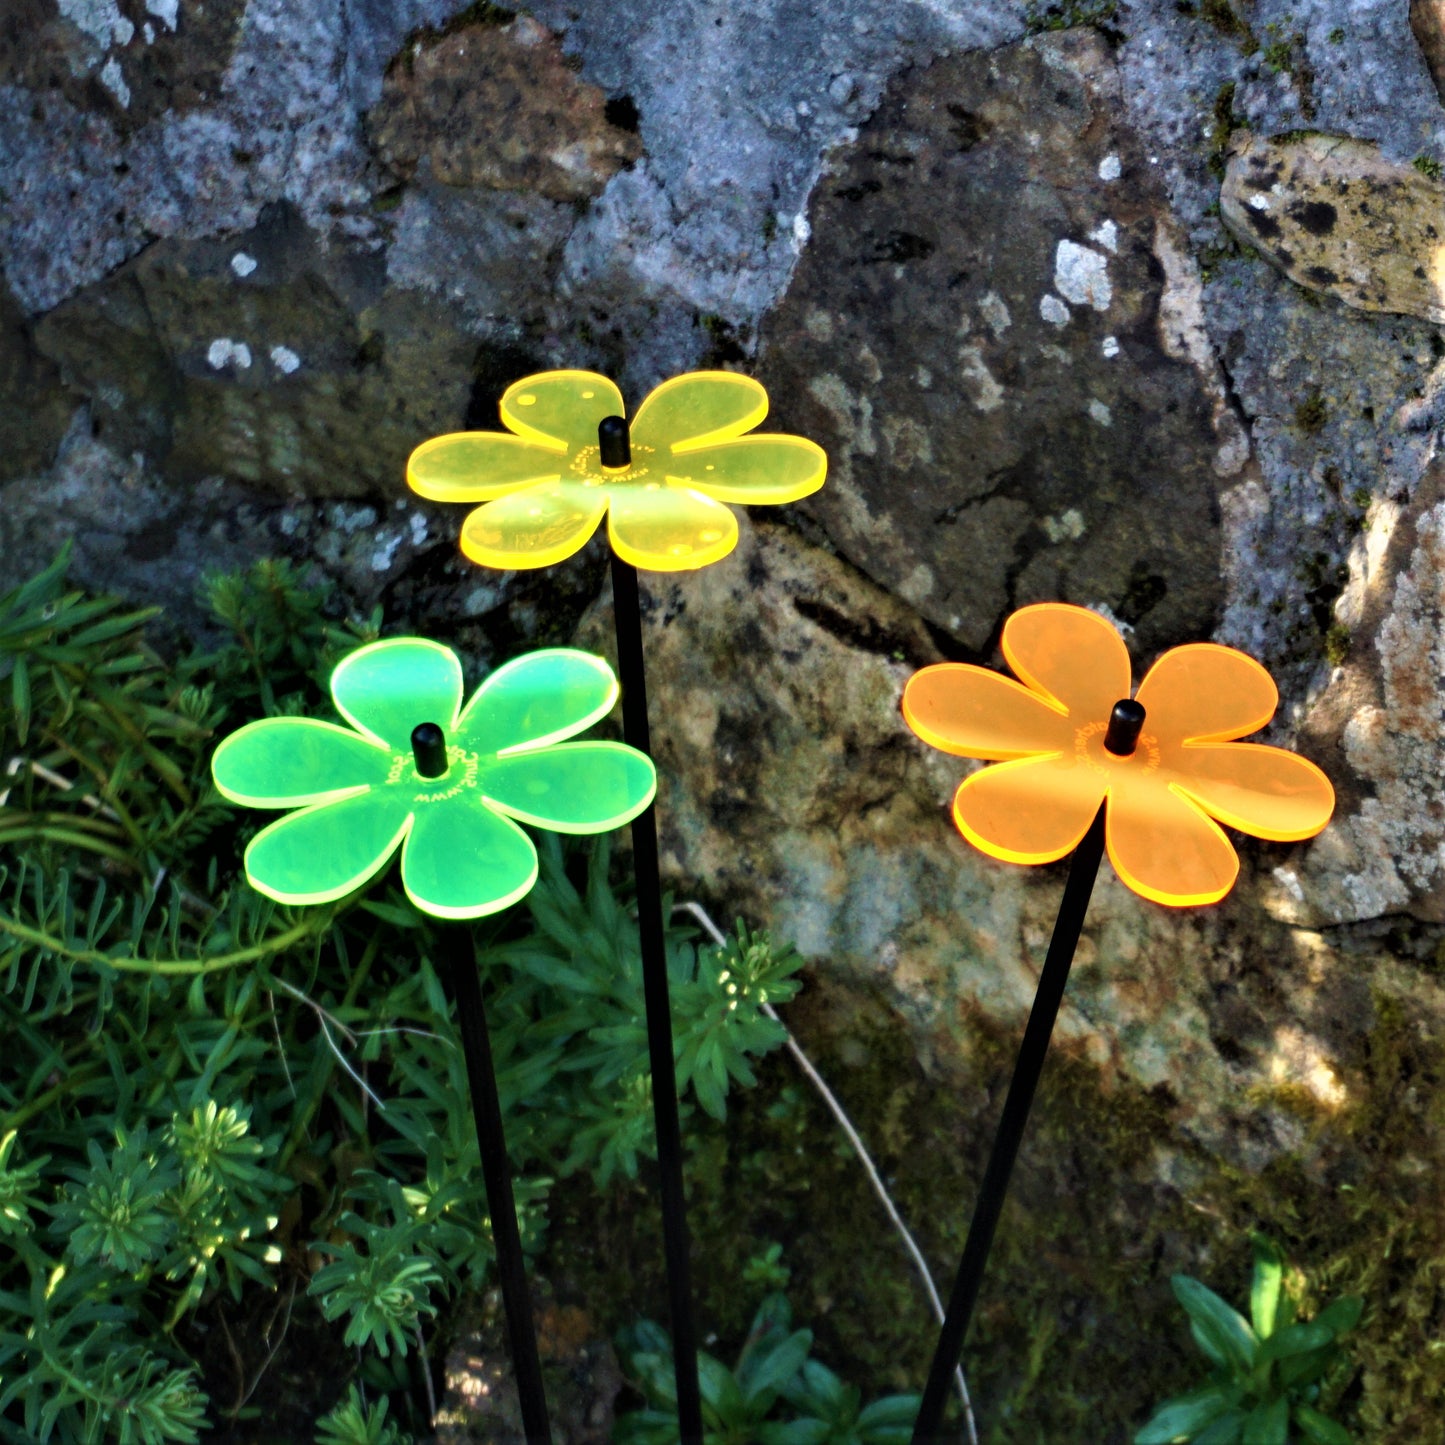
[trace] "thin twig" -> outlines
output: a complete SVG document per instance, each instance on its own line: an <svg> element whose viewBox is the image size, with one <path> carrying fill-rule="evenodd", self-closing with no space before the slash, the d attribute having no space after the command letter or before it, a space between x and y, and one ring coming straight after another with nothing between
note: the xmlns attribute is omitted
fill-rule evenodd
<svg viewBox="0 0 1445 1445"><path fill-rule="evenodd" d="M285 1308L285 1318L282 1322L280 1335L270 1349L258 1368L250 1386L239 1400L235 1409L236 1415L245 1406L258 1387L261 1380L270 1366L286 1336L288 1329L297 1284L293 1277ZM275 1321L277 1311L272 1314L271 1320L263 1334L263 1339L269 1338L269 1333Z"/></svg>
<svg viewBox="0 0 1445 1445"><path fill-rule="evenodd" d="M428 1428L435 1428L437 1411L437 1402L421 1324L419 1319L414 1322L419 1358L425 1383L428 1406Z"/></svg>
<svg viewBox="0 0 1445 1445"><path fill-rule="evenodd" d="M764 1014L784 1028L786 1047L820 1095L849 1140L862 1164L876 1194L905 1245L923 1283L936 1317L941 1324L945 1318L944 1307L924 1257L893 1202L861 1138L836 1097L770 1003L764 1002L759 1005ZM980 1444L965 1375L960 1364L954 1371L971 1445ZM674 911L687 911L697 918L719 948L726 948L729 942L701 905L695 902L675 904Z"/></svg>
<svg viewBox="0 0 1445 1445"><path fill-rule="evenodd" d="M293 1100L298 1097L293 1078L290 1071L283 1038L280 1032L276 1006L273 992L269 988L265 990L272 1023L278 1046L278 1052Z"/></svg>
<svg viewBox="0 0 1445 1445"><path fill-rule="evenodd" d="M31 773L52 786L64 792L73 792L78 784L61 774L33 760L27 760L22 754L9 759L6 769L6 776L15 778L22 768L28 765ZM84 805L113 820L119 821L120 815L92 794L85 794L79 799ZM5 805L11 790L8 786L0 796L0 805Z"/></svg>
<svg viewBox="0 0 1445 1445"><path fill-rule="evenodd" d="M409 1034L434 1040L450 1047L455 1047L455 1042L436 1032L408 1026L392 1026L388 1027L355 1031L353 1037L357 1039L392 1034Z"/></svg>
<svg viewBox="0 0 1445 1445"><path fill-rule="evenodd" d="M347 1059L336 1043L330 1031L330 1024L335 1024L349 1044L356 1045L356 1035L341 1021L293 985L283 980L277 979L278 985L315 1012L324 1039L337 1060L370 1100L375 1103L380 1112L384 1112L386 1106Z"/></svg>

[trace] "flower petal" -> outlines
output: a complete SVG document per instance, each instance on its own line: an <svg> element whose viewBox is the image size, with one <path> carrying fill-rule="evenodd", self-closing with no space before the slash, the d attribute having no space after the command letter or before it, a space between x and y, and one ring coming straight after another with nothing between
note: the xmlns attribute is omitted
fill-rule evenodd
<svg viewBox="0 0 1445 1445"><path fill-rule="evenodd" d="M294 812L263 829L245 850L245 869L252 886L265 895L287 904L319 904L340 898L355 890L381 870L410 826L409 799L392 789L375 789L337 802L324 803Z"/></svg>
<svg viewBox="0 0 1445 1445"><path fill-rule="evenodd" d="M1037 864L1056 860L1074 849L1087 831L1105 794L1106 779L1098 772L1055 756L1025 758L982 769L962 782L954 798L954 820L966 839L990 856L1014 863Z"/></svg>
<svg viewBox="0 0 1445 1445"><path fill-rule="evenodd" d="M826 472L826 455L820 446L804 438L781 434L742 437L728 443L686 451L663 464L668 482L692 488L721 502L772 504L792 502L821 488Z"/></svg>
<svg viewBox="0 0 1445 1445"><path fill-rule="evenodd" d="M223 740L212 757L212 772L218 791L232 802L259 808L284 808L332 801L386 781L392 753L350 730L323 721L279 716L247 724Z"/></svg>
<svg viewBox="0 0 1445 1445"><path fill-rule="evenodd" d="M1168 781L1168 775L1161 772L1129 774L1120 769L1110 787L1105 839L1111 862L1124 884L1150 900L1172 906L1189 906L1216 902L1230 892L1240 867L1234 849L1222 830Z"/></svg>
<svg viewBox="0 0 1445 1445"><path fill-rule="evenodd" d="M652 762L642 753L619 742L588 741L520 752L499 759L486 768L480 783L487 801L518 820L563 833L592 834L618 827L640 814L655 795L656 777Z"/></svg>
<svg viewBox="0 0 1445 1445"><path fill-rule="evenodd" d="M480 565L502 569L543 567L562 561L580 549L592 535L607 506L607 490L588 487L576 482L563 481L538 486L489 502L468 515L463 524L460 541L463 554Z"/></svg>
<svg viewBox="0 0 1445 1445"><path fill-rule="evenodd" d="M369 644L345 656L333 671L330 684L334 702L343 716L365 735L396 752L411 754L411 731L422 722L433 722L450 737L462 696L462 670L456 655L446 646L422 638L392 638Z"/></svg>
<svg viewBox="0 0 1445 1445"><path fill-rule="evenodd" d="M613 492L609 518L609 538L616 554L636 567L658 571L692 570L710 564L731 552L738 538L737 518L726 506L690 489L664 485L655 487L619 487Z"/></svg>
<svg viewBox="0 0 1445 1445"><path fill-rule="evenodd" d="M631 423L631 434L639 444L672 451L690 450L740 436L761 422L768 412L768 398L762 385L750 377L726 371L699 371L673 377L658 386L644 399Z"/></svg>
<svg viewBox="0 0 1445 1445"><path fill-rule="evenodd" d="M462 746L486 755L552 744L580 732L610 712L619 695L618 682L604 659L576 649L541 649L513 659L489 673L467 706L457 724L457 740Z"/></svg>
<svg viewBox="0 0 1445 1445"><path fill-rule="evenodd" d="M1267 670L1243 652L1216 644L1200 643L1177 647L1159 657L1140 685L1136 698L1146 711L1145 728L1165 746L1192 741L1224 741L1243 737L1264 726L1273 715L1279 694Z"/></svg>
<svg viewBox="0 0 1445 1445"><path fill-rule="evenodd" d="M1074 727L1063 715L1022 684L986 669L967 664L945 663L925 667L910 677L903 694L902 707L906 723L922 740L946 752L986 760L1008 760L1045 753L1072 751Z"/></svg>
<svg viewBox="0 0 1445 1445"><path fill-rule="evenodd" d="M1021 608L1006 620L1000 645L1010 667L1023 682L1065 707L1074 724L1108 720L1114 703L1131 695L1131 666L1127 650L1115 627L1094 611L1066 604L1046 603Z"/></svg>
<svg viewBox="0 0 1445 1445"><path fill-rule="evenodd" d="M555 370L523 378L506 389L498 406L503 423L519 436L556 452L576 452L585 446L598 446L598 423L607 416L626 416L622 394L611 380L597 373L575 370Z"/></svg>
<svg viewBox="0 0 1445 1445"><path fill-rule="evenodd" d="M407 463L407 483L412 490L431 500L456 503L486 501L530 485L559 479L565 458L554 449L547 449L508 432L454 432L429 439L412 452Z"/></svg>
<svg viewBox="0 0 1445 1445"><path fill-rule="evenodd" d="M1223 824L1259 837L1276 841L1294 841L1314 836L1328 823L1334 804L1334 791L1328 779L1316 765L1289 751L1257 744L1240 743L1185 748L1178 761L1173 783Z"/></svg>
<svg viewBox="0 0 1445 1445"><path fill-rule="evenodd" d="M497 912L524 897L534 884L538 870L535 847L519 827L470 795L421 806L402 852L402 884L413 903L424 912L443 918L474 918Z"/></svg>

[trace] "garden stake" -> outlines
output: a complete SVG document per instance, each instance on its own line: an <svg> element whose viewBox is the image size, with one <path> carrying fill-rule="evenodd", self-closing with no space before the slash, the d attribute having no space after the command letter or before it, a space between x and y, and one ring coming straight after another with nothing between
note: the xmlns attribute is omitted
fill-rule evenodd
<svg viewBox="0 0 1445 1445"><path fill-rule="evenodd" d="M648 752L647 710L636 568L667 572L695 570L727 556L738 543L738 520L726 504L791 502L822 487L827 459L815 442L786 434L750 435L767 413L767 392L751 378L719 370L669 378L646 397L628 422L621 392L610 379L590 371L558 370L524 378L507 387L498 406L506 432L463 432L432 438L413 451L406 470L410 488L432 501L482 503L463 520L459 542L464 555L481 566L509 569L549 566L578 552L607 517L626 740L640 752ZM702 1434L675 1078L654 813L651 807L634 819L633 832L642 961L681 1440L687 1445L700 1445Z"/></svg>
<svg viewBox="0 0 1445 1445"><path fill-rule="evenodd" d="M631 821L646 1018L660 1177L659 1181L681 1439L685 1445L700 1445L703 1438L695 1330L691 1302L689 1242L686 1220L681 1143L654 804ZM650 758L650 746L637 574L634 566L613 554L611 567L625 742Z"/></svg>
<svg viewBox="0 0 1445 1445"><path fill-rule="evenodd" d="M402 887L417 909L441 920L439 958L455 998L506 1319L526 1438L547 1445L551 1438L499 1101L470 921L502 910L529 893L539 873L536 848L516 820L557 831L589 835L620 826L648 807L656 787L651 759L622 743L569 740L611 711L618 698L617 680L604 660L573 649L546 649L514 659L491 672L463 708L461 663L450 649L424 639L394 638L366 645L343 658L330 677L333 703L351 728L305 718L273 717L246 725L222 741L211 762L217 789L233 803L292 811L257 834L245 851L246 876L255 889L285 904L318 904L342 898L374 879L400 847Z"/></svg>
<svg viewBox="0 0 1445 1445"><path fill-rule="evenodd" d="M932 1441L938 1429L953 1370L958 1364L994 1235L1066 985L1104 849L1106 804L1102 802L1084 837L1075 850L1057 918L982 1183L917 1417L914 1442ZM1104 746L1118 757L1133 754L1145 716L1136 702L1122 700L1113 708Z"/></svg>
<svg viewBox="0 0 1445 1445"><path fill-rule="evenodd" d="M525 1436L529 1443L552 1441L501 1113L471 929L466 923L449 923L440 926L440 948L458 1010L459 1027L467 1070L506 1321L510 1357L515 1372Z"/></svg>
<svg viewBox="0 0 1445 1445"><path fill-rule="evenodd" d="M968 664L942 664L920 670L904 688L903 715L915 734L944 751L997 763L967 777L954 795L953 818L966 839L992 857L1018 863L1051 862L1073 851L1070 873L991 1152L913 1432L914 1445L937 1442L950 1374L959 1359L1103 852L1127 887L1160 904L1183 906L1213 903L1226 896L1238 873L1238 857L1216 820L1275 841L1301 840L1320 832L1333 812L1333 789L1319 768L1285 750L1236 741L1268 723L1279 698L1267 671L1242 653L1214 644L1187 644L1163 655L1130 698L1131 668L1128 652L1113 625L1094 612L1061 604L1040 604L1014 613L1005 624L1000 646L1020 683Z"/></svg>
<svg viewBox="0 0 1445 1445"><path fill-rule="evenodd" d="M471 929L466 923L443 923L439 929L440 949L458 1011L459 1029L466 1065L505 1314L509 1350L515 1373L526 1440L550 1443L551 1436L501 1112ZM443 777L449 768L445 733L439 725L425 721L412 730L411 741L416 771L423 780Z"/></svg>

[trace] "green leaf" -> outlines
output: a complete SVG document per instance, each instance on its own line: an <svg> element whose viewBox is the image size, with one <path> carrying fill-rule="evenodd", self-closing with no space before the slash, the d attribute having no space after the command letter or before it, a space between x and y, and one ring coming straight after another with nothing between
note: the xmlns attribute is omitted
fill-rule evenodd
<svg viewBox="0 0 1445 1445"><path fill-rule="evenodd" d="M1294 1389L1310 1383L1320 1378L1333 1361L1339 1357L1339 1347L1332 1343L1327 1346L1282 1360L1278 1364L1279 1377L1285 1389Z"/></svg>
<svg viewBox="0 0 1445 1445"><path fill-rule="evenodd" d="M1363 1311L1364 1301L1360 1296L1344 1296L1321 1311L1315 1318L1314 1323L1327 1326L1337 1336L1347 1333L1356 1327Z"/></svg>
<svg viewBox="0 0 1445 1445"><path fill-rule="evenodd" d="M911 1427L915 1420L921 1403L921 1396L911 1393L883 1397L865 1407L858 1416L858 1426L861 1431L879 1427L900 1426Z"/></svg>
<svg viewBox="0 0 1445 1445"><path fill-rule="evenodd" d="M1212 1386L1164 1403L1134 1438L1134 1445L1169 1445L1176 1441L1187 1441L1236 1403L1237 1394Z"/></svg>
<svg viewBox="0 0 1445 1445"><path fill-rule="evenodd" d="M744 1415L746 1402L743 1393L731 1371L719 1361L703 1352L699 1352L698 1362L699 1384L702 1402L714 1415L714 1425L727 1427L739 1422Z"/></svg>
<svg viewBox="0 0 1445 1445"><path fill-rule="evenodd" d="M765 1396L773 1396L782 1391L797 1375L811 1348L813 1334L807 1329L794 1332L782 1340L762 1357L750 1360L740 1382L748 1405L760 1403Z"/></svg>
<svg viewBox="0 0 1445 1445"><path fill-rule="evenodd" d="M1259 1402L1244 1422L1242 1445L1288 1445L1289 1405L1286 1397L1279 1396L1272 1400Z"/></svg>
<svg viewBox="0 0 1445 1445"><path fill-rule="evenodd" d="M1261 1345L1257 1357L1257 1365L1265 1365L1271 1361L1298 1356L1331 1344L1334 1339L1334 1331L1317 1320L1309 1323L1291 1325L1282 1329Z"/></svg>
<svg viewBox="0 0 1445 1445"><path fill-rule="evenodd" d="M17 741L23 746L27 740L31 717L32 702L29 671L25 656L21 654L14 658L12 676L12 700L16 721Z"/></svg>
<svg viewBox="0 0 1445 1445"><path fill-rule="evenodd" d="M1295 1405L1294 1418L1312 1445L1353 1445L1353 1438L1342 1426L1307 1405Z"/></svg>
<svg viewBox="0 0 1445 1445"><path fill-rule="evenodd" d="M1254 1263L1251 1290L1251 1316L1255 1332L1260 1340L1266 1340L1273 1334L1276 1327L1283 1279L1283 1260L1277 1247L1265 1236L1257 1234L1253 1238Z"/></svg>
<svg viewBox="0 0 1445 1445"><path fill-rule="evenodd" d="M1187 1275L1177 1274L1170 1279L1177 1298L1190 1317L1192 1334L1203 1352L1215 1363L1238 1373L1247 1373L1254 1363L1258 1342L1248 1323L1207 1286Z"/></svg>
<svg viewBox="0 0 1445 1445"><path fill-rule="evenodd" d="M1192 1445L1240 1445L1243 1426L1247 1418L1246 1411L1235 1407L1219 1417L1193 1439Z"/></svg>

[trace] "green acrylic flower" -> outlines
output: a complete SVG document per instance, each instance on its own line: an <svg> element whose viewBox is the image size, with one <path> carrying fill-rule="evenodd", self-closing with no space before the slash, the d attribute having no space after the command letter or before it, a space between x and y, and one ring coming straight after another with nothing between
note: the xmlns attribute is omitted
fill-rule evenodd
<svg viewBox="0 0 1445 1445"><path fill-rule="evenodd" d="M616 679L604 660L573 649L547 649L520 656L493 671L463 709L460 661L450 649L425 639L403 638L372 643L346 656L331 674L331 693L337 709L355 730L304 718L271 718L247 725L223 741L211 763L217 787L231 801L251 807L296 809L261 831L245 851L246 875L257 890L286 904L317 904L343 897L377 874L401 846L403 887L417 907L440 918L473 918L499 911L525 896L537 878L536 848L514 819L558 832L591 834L616 828L639 814L653 798L656 774L648 757L624 744L602 741L564 742L609 713L619 693ZM440 776L424 777L413 749L412 731L424 722L440 726L446 745Z"/></svg>

